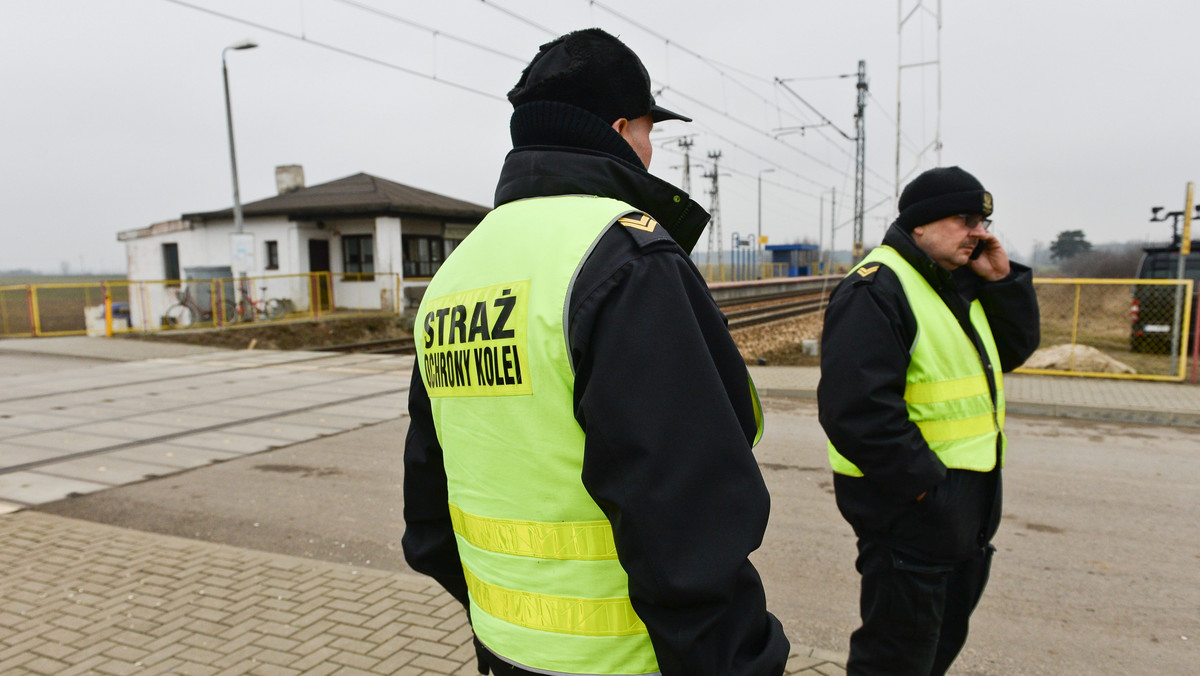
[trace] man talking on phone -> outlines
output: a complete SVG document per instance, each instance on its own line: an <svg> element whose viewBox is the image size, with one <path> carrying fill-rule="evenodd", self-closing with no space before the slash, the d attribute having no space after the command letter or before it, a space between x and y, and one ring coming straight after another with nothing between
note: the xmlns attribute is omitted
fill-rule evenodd
<svg viewBox="0 0 1200 676"><path fill-rule="evenodd" d="M1038 307L1030 268L1011 261L997 238L990 230L994 199L975 177L957 166L927 170L905 187L899 201L899 215L878 247L869 253L834 290L826 312L821 346L820 421L827 435L837 504L858 538L857 569L862 577L860 604L862 626L851 635L847 672L852 676L883 674L944 675L965 643L969 619L988 580L994 547L990 543L1001 518L1001 470L1005 457L1003 374L1022 364L1037 347L1040 335Z"/></svg>

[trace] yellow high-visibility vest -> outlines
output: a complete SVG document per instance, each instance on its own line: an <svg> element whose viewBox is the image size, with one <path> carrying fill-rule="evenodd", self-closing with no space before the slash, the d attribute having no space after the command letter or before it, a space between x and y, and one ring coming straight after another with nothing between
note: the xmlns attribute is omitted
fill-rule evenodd
<svg viewBox="0 0 1200 676"><path fill-rule="evenodd" d="M1006 442L1003 430L1005 411L1003 378L994 338L981 304L976 298L970 305L969 319L981 339L994 372L996 397L994 406L982 361L974 345L950 310L927 281L894 249L885 245L872 250L855 268L881 263L897 274L917 322L917 333L907 371L904 397L909 417L918 427L930 448L948 468L987 472L996 467L998 436L1000 463L1003 467ZM862 477L860 469L839 453L830 441L828 448L830 462L834 473Z"/></svg>
<svg viewBox="0 0 1200 676"><path fill-rule="evenodd" d="M417 319L417 360L432 406L434 425L443 451L453 528L469 591L471 621L477 637L497 656L526 670L550 674L658 674L659 668L647 630L629 602L627 575L618 560L611 524L581 483L584 437L572 410L574 378L566 335L566 314L574 280L592 248L611 224L636 209L617 200L582 195L518 200L495 209L449 256L427 289Z"/></svg>

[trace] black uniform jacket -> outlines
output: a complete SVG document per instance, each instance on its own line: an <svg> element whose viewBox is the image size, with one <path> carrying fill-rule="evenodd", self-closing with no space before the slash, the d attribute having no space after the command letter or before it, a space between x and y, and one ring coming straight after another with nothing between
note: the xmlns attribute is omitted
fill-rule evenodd
<svg viewBox="0 0 1200 676"><path fill-rule="evenodd" d="M649 232L616 223L605 233L581 269L569 303L568 328L573 365L575 417L586 434L582 483L612 524L620 562L628 573L630 601L648 629L663 675L781 675L790 649L778 620L766 611L763 586L747 556L760 546L769 511L769 496L750 447L756 430L746 368L702 277L678 243L660 226ZM709 219L707 213L676 188L646 172L628 144L598 118L569 106L537 103L524 105L514 113L514 149L506 159L495 198L497 205L537 196L580 194L617 198L647 213L690 248ZM446 480L427 394L415 368L410 397L410 426L405 452L405 555L413 569L431 575L465 605L467 593L448 514ZM592 133L571 135L570 140L591 139L585 148L551 144L556 119L566 115L570 125ZM521 115L539 115L535 139L519 133Z"/></svg>
<svg viewBox="0 0 1200 676"><path fill-rule="evenodd" d="M917 323L897 275L883 264L874 274L847 276L833 292L825 317L821 348L821 378L818 389L820 423L836 448L865 474L860 478L834 474L834 483L839 509L861 538L886 544L925 561L957 561L969 556L993 537L1001 514L1000 468L988 473L947 469L928 446L915 424L910 421L903 396ZM950 272L933 262L905 231L893 225L885 235L884 243L894 248L935 288L975 346L995 398L995 367L1007 372L1021 365L1036 348L1040 337L1038 308L1030 268L1012 262L1010 276L997 282L987 282L965 267ZM1001 364L992 365L969 319L969 303L979 298L994 336Z"/></svg>

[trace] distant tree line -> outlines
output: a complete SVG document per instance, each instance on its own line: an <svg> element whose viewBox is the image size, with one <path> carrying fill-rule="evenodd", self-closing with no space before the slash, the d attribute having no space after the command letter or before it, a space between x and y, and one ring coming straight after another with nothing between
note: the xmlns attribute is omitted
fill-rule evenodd
<svg viewBox="0 0 1200 676"><path fill-rule="evenodd" d="M1060 270L1071 277L1103 278L1137 278L1138 268L1144 253L1140 245L1135 243L1118 250L1093 250L1076 256L1060 264Z"/></svg>
<svg viewBox="0 0 1200 676"><path fill-rule="evenodd" d="M1050 247L1051 258L1059 263L1059 271L1066 276L1092 278L1133 278L1137 276L1138 267L1144 254L1141 244L1134 242L1115 247L1094 248L1081 230L1061 231Z"/></svg>

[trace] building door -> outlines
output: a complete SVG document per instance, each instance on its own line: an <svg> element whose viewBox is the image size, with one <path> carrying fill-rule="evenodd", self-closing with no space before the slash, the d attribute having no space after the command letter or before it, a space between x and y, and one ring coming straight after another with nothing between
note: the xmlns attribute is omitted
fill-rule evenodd
<svg viewBox="0 0 1200 676"><path fill-rule="evenodd" d="M330 253L328 240L308 239L309 270L313 273L323 272L330 273ZM312 276L310 283L317 287L314 296L318 299L320 310L325 311L330 310L331 291L332 279L330 274Z"/></svg>

